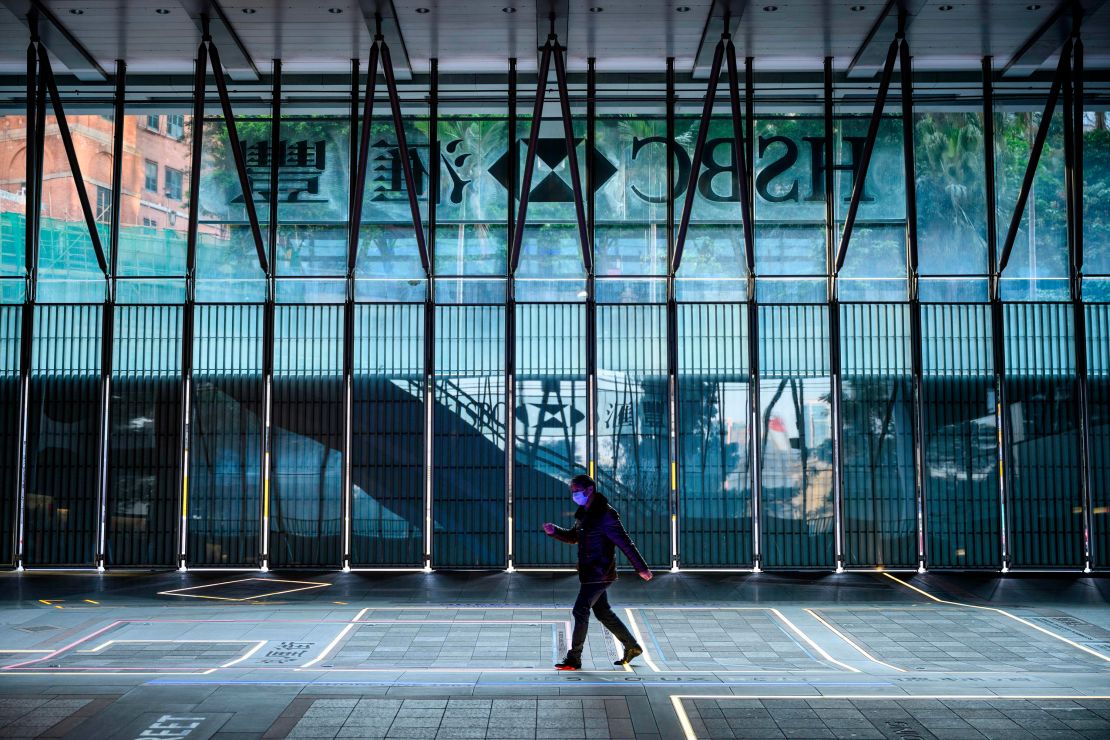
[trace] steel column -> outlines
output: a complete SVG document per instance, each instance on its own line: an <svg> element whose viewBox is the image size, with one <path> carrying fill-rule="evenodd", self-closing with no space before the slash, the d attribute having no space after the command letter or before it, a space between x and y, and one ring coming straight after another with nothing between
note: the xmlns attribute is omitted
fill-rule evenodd
<svg viewBox="0 0 1110 740"><path fill-rule="evenodd" d="M832 467L832 487L834 506L834 554L837 572L843 571L844 558L843 547L843 489L841 451L842 432L841 393L841 336L836 259L836 202L834 172L835 146L833 70L831 57L825 57L823 69L824 89L823 112L824 139L823 146L825 165L823 173L825 197L825 225L827 285L827 303L829 315L830 395L831 434L833 451L831 463ZM855 182L861 182L866 173L861 173Z"/></svg>
<svg viewBox="0 0 1110 740"><path fill-rule="evenodd" d="M109 445L111 383L113 371L114 315L116 292L122 184L122 162L124 154L124 132L126 63L117 59L115 82L113 126L113 159L112 163L109 249L105 299L102 316L101 359L100 448L98 489L99 507L97 550L94 561L99 571L106 567L106 546L107 528Z"/></svg>
<svg viewBox="0 0 1110 740"><path fill-rule="evenodd" d="M677 431L677 416L678 328L675 272L671 267L675 262L675 232L673 222L674 209L673 200L673 157L670 149L674 134L675 98L675 59L669 56L666 65L666 143L668 194L667 201L667 226L666 230L668 263L666 316L667 328L667 355L669 432L668 449L670 457L669 476L669 515L672 571L677 571L680 565L681 553L679 545L678 518L679 502L678 479L680 455Z"/></svg>
<svg viewBox="0 0 1110 740"><path fill-rule="evenodd" d="M923 379L922 332L922 320L919 290L919 256L918 243L912 65L908 42L903 39L899 52L899 72L900 76L906 219L906 243L909 272L909 298L912 384L911 389L912 434L914 454L914 480L919 570L924 570L927 562L925 523L924 431L922 389Z"/></svg>
<svg viewBox="0 0 1110 740"><path fill-rule="evenodd" d="M759 307L754 270L749 276L746 303L746 319L749 381L747 419L748 429L748 459L751 490L752 542L753 572L760 572L762 560L761 492L761 461L759 453L759 437L760 421L759 390L760 386L759 369L760 350L759 345ZM753 58L747 57L745 63L745 77L749 157L749 176L754 185L755 151ZM754 187L750 187L748 192L754 221ZM754 241L749 248L754 253Z"/></svg>
<svg viewBox="0 0 1110 740"><path fill-rule="evenodd" d="M263 391L263 423L261 445L261 462L262 492L260 568L264 571L268 570L269 563L270 519L270 501L272 485L272 390L273 386L276 307L276 277L278 182L281 118L281 80L282 68L280 59L274 59L272 73L270 151L270 170L268 174L268 200L269 218L268 239L266 259L262 262L267 284L266 299L263 310L262 369ZM252 200L251 194L244 190L244 201ZM222 71L217 73L217 85L220 75ZM213 61L214 67L218 60L214 57Z"/></svg>
<svg viewBox="0 0 1110 740"><path fill-rule="evenodd" d="M17 445L16 522L13 553L17 570L23 570L26 489L28 485L27 472L29 398L36 289L37 285L38 223L40 216L39 195L41 191L42 127L42 88L38 79L38 58L37 16L33 14L29 16L32 36L26 52L27 71L26 90L26 128L27 144L25 150L25 292L21 315L20 358L19 432Z"/></svg>
<svg viewBox="0 0 1110 740"><path fill-rule="evenodd" d="M995 176L995 133L994 126L992 57L983 57L982 64L986 226L988 257L990 274L989 291L991 318L991 338L997 438L997 451L1001 571L1007 572L1010 560L1009 545L1009 474L1010 432L1007 421L1006 408L1004 321L1000 292L1000 272L997 251L997 202Z"/></svg>
<svg viewBox="0 0 1110 740"><path fill-rule="evenodd" d="M203 150L203 127L206 89L207 47L203 40L198 47L193 86L193 126L191 150L188 216L186 239L186 269L185 282L186 298L183 310L182 335L182 454L179 556L178 570L185 570L187 561L188 495L191 437L191 388L192 382L196 292L196 268L200 182Z"/></svg>
<svg viewBox="0 0 1110 740"><path fill-rule="evenodd" d="M506 502L506 568L510 573L515 570L515 552L513 526L515 509L514 468L516 435L515 422L515 353L516 331L515 310L516 304L514 275L507 267L506 278L505 313L505 345L504 349L505 377L504 397L506 412L505 424L506 442L505 456ZM511 141L515 140L516 109L516 58L510 58L508 73L508 135ZM514 237L513 205L516 161L511 154L509 165L510 170L506 228L506 244L512 244ZM514 151L510 143L510 152Z"/></svg>
<svg viewBox="0 0 1110 740"><path fill-rule="evenodd" d="M592 477L596 475L596 464L598 453L598 443L596 427L597 413L597 327L596 272L592 259L587 270L586 282L585 325L585 358L587 409L587 472ZM587 205L586 214L589 243L593 247L595 236L596 201L593 183L594 173L592 162L596 140L596 73L594 57L590 57L588 61L587 80L587 139Z"/></svg>
<svg viewBox="0 0 1110 740"><path fill-rule="evenodd" d="M505 512L506 530L506 568L509 573L515 571L515 553L513 528L515 508L514 469L516 434L514 417L515 401L515 383L516 303L514 275L507 269L505 303L505 342L503 359L505 368L504 402L506 411L505 422L506 445L505 454L506 508ZM516 90L516 59L510 59L508 74L508 115L514 125L510 126L509 135L514 137ZM507 211L506 234L507 244L513 244L512 195L510 191ZM510 172L516 163L510 162Z"/></svg>
<svg viewBox="0 0 1110 740"><path fill-rule="evenodd" d="M353 267L351 263L351 256L360 231L353 219L356 169L355 164L358 158L359 59L351 59L351 101L349 113L348 204L347 265L345 271L345 294L343 316L343 448L342 515L343 519L342 544L342 569L346 572L351 569L352 513L353 482L352 473L353 429L353 392L355 291Z"/></svg>
<svg viewBox="0 0 1110 740"><path fill-rule="evenodd" d="M1072 54L1064 87L1064 127L1066 170L1069 259L1069 282L1075 335L1076 377L1080 450L1080 490L1083 513L1085 573L1090 571L1096 555L1093 550L1093 520L1090 469L1090 418L1088 384L1086 315L1082 295L1083 231L1083 88L1082 84L1083 64L1083 45L1079 35L1080 16L1077 12L1074 22Z"/></svg>

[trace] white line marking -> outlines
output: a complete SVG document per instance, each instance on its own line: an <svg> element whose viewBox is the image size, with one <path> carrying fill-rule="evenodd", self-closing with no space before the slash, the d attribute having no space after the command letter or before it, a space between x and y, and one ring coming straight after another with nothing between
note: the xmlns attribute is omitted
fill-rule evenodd
<svg viewBox="0 0 1110 740"><path fill-rule="evenodd" d="M861 670L849 665L835 659L792 622L788 619L777 608L768 609L792 630L812 647L819 652L824 659L851 672L857 673L861 673Z"/></svg>
<svg viewBox="0 0 1110 740"><path fill-rule="evenodd" d="M907 582L897 578L887 573L883 573L884 576L938 603L996 612L1049 636L1110 663L1110 657L1090 648L1078 643L999 608L974 605L958 602L943 600Z"/></svg>
<svg viewBox="0 0 1110 740"><path fill-rule="evenodd" d="M858 694L798 695L744 695L728 694L682 695L676 694L669 697L674 708L686 740L698 740L689 718L682 704L683 699L696 700L758 700L762 701L791 700L819 701L824 700L855 700L870 701L874 700L907 701L923 700L964 701L1039 700L1099 701L1110 700L1110 696L1094 695L921 695Z"/></svg>
<svg viewBox="0 0 1110 740"><path fill-rule="evenodd" d="M643 651L642 656L646 664L655 672L661 672L659 668L654 662L651 657L641 633L638 625L633 614L632 608L626 608L625 611L630 623L630 627L638 643L642 647Z"/></svg>
<svg viewBox="0 0 1110 740"><path fill-rule="evenodd" d="M823 618L810 608L805 608L804 611L808 613L816 619L823 625L839 637L869 660L875 663L902 673L908 672L904 669L877 659Z"/></svg>

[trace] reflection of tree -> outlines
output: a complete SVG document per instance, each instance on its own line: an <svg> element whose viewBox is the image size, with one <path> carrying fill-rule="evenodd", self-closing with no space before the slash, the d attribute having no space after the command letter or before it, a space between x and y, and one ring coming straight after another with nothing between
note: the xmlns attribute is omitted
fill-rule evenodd
<svg viewBox="0 0 1110 740"><path fill-rule="evenodd" d="M931 271L949 274L981 274L986 268L985 199L985 170L983 148L982 117L976 114L954 113L925 113L916 117L915 131L916 185L919 240Z"/></svg>

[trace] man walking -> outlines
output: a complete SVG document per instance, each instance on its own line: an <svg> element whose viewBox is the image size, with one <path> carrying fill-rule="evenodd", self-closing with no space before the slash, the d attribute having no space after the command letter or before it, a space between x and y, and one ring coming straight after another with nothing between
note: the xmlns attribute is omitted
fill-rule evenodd
<svg viewBox="0 0 1110 740"><path fill-rule="evenodd" d="M571 497L579 507L575 513L575 525L570 529L561 528L552 523L544 523L543 529L547 535L564 542L578 545L578 571L581 587L573 609L574 625L572 643L564 660L554 666L560 670L577 670L581 668L581 656L587 634L591 608L596 617L624 646L624 656L614 664L623 666L642 653L643 649L609 605L606 590L616 580L615 547L620 547L642 579L649 582L653 576L622 524L619 516L606 497L597 491L594 480L589 475L577 475L570 482Z"/></svg>

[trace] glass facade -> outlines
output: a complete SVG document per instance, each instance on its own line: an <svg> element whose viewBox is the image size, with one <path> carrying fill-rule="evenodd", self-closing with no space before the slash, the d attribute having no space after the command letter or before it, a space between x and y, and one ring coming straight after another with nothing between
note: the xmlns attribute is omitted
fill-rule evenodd
<svg viewBox="0 0 1110 740"><path fill-rule="evenodd" d="M573 566L575 552L542 534L543 522L570 522L569 477L590 471L653 567L803 569L1056 569L1110 568L1110 130L1104 89L1090 87L1083 122L1083 221L1069 226L1069 149L1060 108L1047 122L1047 139L1005 270L997 264L1041 119L1043 87L997 90L994 110L983 112L978 80L955 95L923 95L907 120L892 89L866 176L860 170L875 84L838 78L828 124L812 79L775 97L757 80L749 173L738 173L729 107L719 101L708 122L703 162L692 173L702 83L683 82L671 121L659 89L645 82L633 100L605 87L590 120L578 88L572 85L573 145L581 166L594 268L584 268L562 127L552 104L533 122L529 88L512 117L500 92L464 97L450 86L433 114L419 79L403 93L403 122L429 265L421 264L396 129L379 102L370 129L366 183L358 183L350 98L289 87L277 115L265 87L238 83L232 97L248 187L243 187L221 107L211 90L202 123L180 89L113 99L110 90L63 101L108 271L100 269L55 118L46 115L41 183L27 183L24 101L0 111L0 448L0 564L91 567L546 568ZM741 225L740 176L750 176L754 219L753 274ZM857 181L863 195L842 269L835 255ZM531 127L540 127L535 175L526 195L520 182ZM693 206L680 267L674 265L676 227L688 196ZM513 229L522 229L519 265L510 267ZM359 224L350 225L358 187L365 186ZM248 217L248 198L257 213L261 255ZM916 196L916 223L907 223L907 189ZM514 223L522 196L530 198L526 224ZM907 145L917 173L905 172Z"/></svg>

